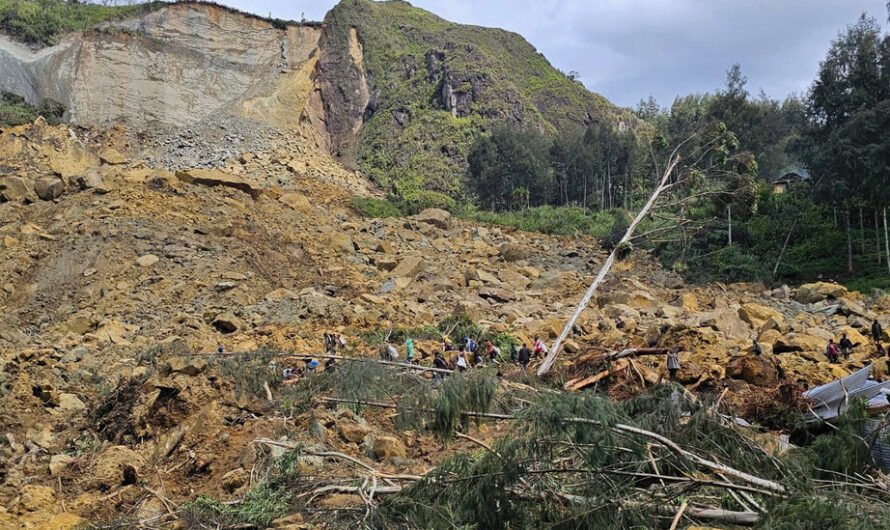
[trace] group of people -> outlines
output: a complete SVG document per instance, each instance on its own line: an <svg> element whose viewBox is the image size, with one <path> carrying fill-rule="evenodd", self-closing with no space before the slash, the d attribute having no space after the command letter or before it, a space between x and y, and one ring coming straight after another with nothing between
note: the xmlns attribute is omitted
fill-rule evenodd
<svg viewBox="0 0 890 530"><path fill-rule="evenodd" d="M342 351L345 350L347 343L343 334L334 334L336 333L326 331L323 335L325 347L325 354L334 354L338 351Z"/></svg>
<svg viewBox="0 0 890 530"><path fill-rule="evenodd" d="M455 358L445 359L450 352L455 352L455 346L446 335L442 340L441 348L435 353L434 361L434 367L443 370L454 370L462 372L474 367L480 367L488 363L496 364L507 361L502 357L503 351L490 340L485 341L484 345L480 344L470 336L465 336L461 344L457 349ZM547 346L540 337L536 335L532 349L525 342L518 349L515 343L510 344L509 358L512 363L517 364L525 370L533 358L543 358L548 352ZM400 355L396 346L391 341L387 341L381 346L380 356L383 361L394 362L398 360ZM415 357L415 346L413 338L409 337L405 339L405 364L413 364Z"/></svg>
<svg viewBox="0 0 890 530"><path fill-rule="evenodd" d="M848 360L854 348L858 347L859 343L853 343L845 332L837 344L833 339L829 339L825 354L831 364L836 364L840 362L840 356L842 355L845 361ZM879 321L874 320L871 327L871 336L876 346L874 357L881 357L890 355L882 343L883 337L883 328Z"/></svg>

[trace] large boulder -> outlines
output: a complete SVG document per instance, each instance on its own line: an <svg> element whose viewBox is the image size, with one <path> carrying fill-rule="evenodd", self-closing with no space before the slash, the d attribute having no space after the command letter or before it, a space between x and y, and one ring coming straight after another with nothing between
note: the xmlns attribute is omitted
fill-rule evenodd
<svg viewBox="0 0 890 530"><path fill-rule="evenodd" d="M772 320L774 325L769 327L770 329L781 328L784 324L784 316L776 310L765 306L753 303L748 303L742 305L738 312L739 317L756 329L762 329L766 323Z"/></svg>
<svg viewBox="0 0 890 530"><path fill-rule="evenodd" d="M99 157L102 162L107 165L121 165L127 163L127 158L117 150L113 148L106 148L99 152Z"/></svg>
<svg viewBox="0 0 890 530"><path fill-rule="evenodd" d="M395 278L412 278L418 274L422 268L424 263L422 258L418 256L407 256L401 260L396 268L392 272L391 276Z"/></svg>
<svg viewBox="0 0 890 530"><path fill-rule="evenodd" d="M435 226L446 231L449 227L451 222L451 214L447 211L435 208L429 208L412 217L414 220Z"/></svg>
<svg viewBox="0 0 890 530"><path fill-rule="evenodd" d="M11 176L0 176L0 202L11 202L28 200L32 197L32 192L30 186L27 181L19 177Z"/></svg>
<svg viewBox="0 0 890 530"><path fill-rule="evenodd" d="M378 461L390 461L394 459L404 459L406 456L406 449L403 443L397 438L390 436L383 436L367 435L362 443L361 447L367 456Z"/></svg>
<svg viewBox="0 0 890 530"><path fill-rule="evenodd" d="M526 248L521 245L513 243L504 243L499 248L499 254L506 262L513 262L525 259L529 252Z"/></svg>
<svg viewBox="0 0 890 530"><path fill-rule="evenodd" d="M145 464L144 459L136 452L126 446L111 446L94 457L92 469L88 475L94 485L104 490L112 489L124 485L138 483L139 475Z"/></svg>
<svg viewBox="0 0 890 530"><path fill-rule="evenodd" d="M800 286L795 293L795 300L801 303L808 304L816 303L828 299L837 299L843 297L847 294L847 289L841 285L833 283L823 282L817 282Z"/></svg>
<svg viewBox="0 0 890 530"><path fill-rule="evenodd" d="M640 311L654 311L663 305L657 298L648 292L641 290L632 290L630 291L616 290L603 294L596 299L600 307L617 304L628 306Z"/></svg>
<svg viewBox="0 0 890 530"><path fill-rule="evenodd" d="M774 353L802 352L815 353L824 352L826 345L826 340L816 336L806 334L792 333L781 337L775 341L773 348Z"/></svg>
<svg viewBox="0 0 890 530"><path fill-rule="evenodd" d="M740 379L752 385L763 387L775 387L778 383L778 378L776 366L772 361L772 357L762 355L758 356L750 355L748 356L738 357L730 361L726 369L726 375L734 379Z"/></svg>
<svg viewBox="0 0 890 530"><path fill-rule="evenodd" d="M700 323L700 327L708 327L722 333L729 338L742 340L752 338L752 330L738 315L737 311L727 308L713 311L702 316Z"/></svg>
<svg viewBox="0 0 890 530"><path fill-rule="evenodd" d="M300 193L290 192L281 195L278 200L289 207L298 212L305 215L309 215L314 212L314 208L308 198Z"/></svg>
<svg viewBox="0 0 890 530"><path fill-rule="evenodd" d="M41 200L51 201L61 196L65 190L65 183L61 179L52 177L45 177L35 181L34 186L34 191Z"/></svg>
<svg viewBox="0 0 890 530"><path fill-rule="evenodd" d="M239 190L250 195L252 198L256 199L263 194L263 190L251 184L240 177L219 170L211 169L188 169L176 171L176 176L183 182L189 184L202 185L212 187L218 186L227 187Z"/></svg>

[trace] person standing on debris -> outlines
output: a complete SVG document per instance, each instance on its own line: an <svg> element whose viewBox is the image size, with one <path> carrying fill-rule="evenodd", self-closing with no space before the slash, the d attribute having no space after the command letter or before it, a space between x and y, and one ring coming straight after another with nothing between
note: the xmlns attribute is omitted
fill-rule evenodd
<svg viewBox="0 0 890 530"><path fill-rule="evenodd" d="M475 352L477 348L477 344L476 343L471 337L467 336L465 336L464 341L465 351L473 353Z"/></svg>
<svg viewBox="0 0 890 530"><path fill-rule="evenodd" d="M510 358L512 363L517 363L518 353L516 343L511 341L510 346Z"/></svg>
<svg viewBox="0 0 890 530"><path fill-rule="evenodd" d="M886 356L888 356L887 352L881 342L877 342L876 349L876 355L875 353L876 358L880 358Z"/></svg>
<svg viewBox="0 0 890 530"><path fill-rule="evenodd" d="M668 352L667 357L667 368L669 373L669 377L671 381L676 381L676 376L680 368L679 352L675 349L673 349Z"/></svg>
<svg viewBox="0 0 890 530"><path fill-rule="evenodd" d="M342 333L339 333L337 339L337 343L340 351L343 352L345 351L347 344L345 337Z"/></svg>
<svg viewBox="0 0 890 530"><path fill-rule="evenodd" d="M534 342L534 352L535 358L544 358L548 352L547 348L543 341L541 340L539 336L536 336Z"/></svg>
<svg viewBox="0 0 890 530"><path fill-rule="evenodd" d="M405 342L406 352L406 364L413 364L414 358L415 348L413 338L407 337Z"/></svg>
<svg viewBox="0 0 890 530"><path fill-rule="evenodd" d="M448 365L443 356L442 352L437 352L434 361L434 367L443 370L447 370L449 369ZM433 372L433 379L444 379L445 374L440 372Z"/></svg>
<svg viewBox="0 0 890 530"><path fill-rule="evenodd" d="M835 344L833 339L829 339L829 342L826 348L826 352L825 353L831 363L836 364L838 361L838 349L836 344Z"/></svg>
<svg viewBox="0 0 890 530"><path fill-rule="evenodd" d="M500 349L497 347L489 340L486 344L486 352L489 358L489 361L493 363L497 360L501 353Z"/></svg>
<svg viewBox="0 0 890 530"><path fill-rule="evenodd" d="M526 344L523 344L518 353L518 361L523 370L527 369L531 359L532 351L528 348Z"/></svg>
<svg viewBox="0 0 890 530"><path fill-rule="evenodd" d="M752 351L755 355L759 355L758 356L762 354L762 348L757 339L753 339L753 346Z"/></svg>
<svg viewBox="0 0 890 530"><path fill-rule="evenodd" d="M335 353L335 339L333 334L326 331L325 333L324 331L325 354L331 354Z"/></svg>
<svg viewBox="0 0 890 530"><path fill-rule="evenodd" d="M472 352L473 366L476 367L480 367L484 365L485 359L477 345L477 349Z"/></svg>
<svg viewBox="0 0 890 530"><path fill-rule="evenodd" d="M391 344L387 341L382 345L381 350L381 359L387 361L395 361L398 357L398 352L396 348Z"/></svg>
<svg viewBox="0 0 890 530"><path fill-rule="evenodd" d="M327 373L332 373L336 371L336 361L333 359L328 359L325 364L324 372Z"/></svg>
<svg viewBox="0 0 890 530"><path fill-rule="evenodd" d="M465 354L464 348L462 347L459 352L457 357L456 366L458 371L462 372L466 371L468 367L468 363Z"/></svg>
<svg viewBox="0 0 890 530"><path fill-rule="evenodd" d="M845 360L849 360L850 355L855 345L850 341L846 334L843 334L839 344L841 351L844 356Z"/></svg>
<svg viewBox="0 0 890 530"><path fill-rule="evenodd" d="M442 340L442 353L446 352L453 351L453 345L450 339L447 335L443 335Z"/></svg>
<svg viewBox="0 0 890 530"><path fill-rule="evenodd" d="M871 327L871 332L873 340L879 344L883 337L883 329L880 323L876 318Z"/></svg>

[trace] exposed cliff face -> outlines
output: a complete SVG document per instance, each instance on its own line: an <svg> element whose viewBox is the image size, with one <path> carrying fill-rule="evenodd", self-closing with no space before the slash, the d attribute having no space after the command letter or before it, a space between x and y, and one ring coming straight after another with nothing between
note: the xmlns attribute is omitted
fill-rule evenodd
<svg viewBox="0 0 890 530"><path fill-rule="evenodd" d="M70 122L83 125L104 125L113 122L126 122L138 127L153 124L179 126L192 124L216 113L247 110L240 104L247 99L273 95L278 87L294 78L293 72L300 72L315 52L321 32L320 28L302 27L277 28L268 22L209 5L182 4L169 6L140 18L111 24L105 30L68 36L60 45L35 53L0 36L0 88L19 94L33 103L46 97L59 101L68 109ZM313 87L304 85L301 96L291 94L289 102L300 105L288 110L299 116Z"/></svg>

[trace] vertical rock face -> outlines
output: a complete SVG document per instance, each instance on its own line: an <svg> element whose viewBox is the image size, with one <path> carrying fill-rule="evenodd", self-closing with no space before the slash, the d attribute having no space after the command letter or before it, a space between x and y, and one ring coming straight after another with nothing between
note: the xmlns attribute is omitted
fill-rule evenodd
<svg viewBox="0 0 890 530"><path fill-rule="evenodd" d="M101 125L113 122L125 122L138 127L151 124L185 126L219 112L237 112L243 109L239 104L248 99L273 95L290 73L300 70L316 52L321 29L311 27L290 27L282 30L269 22L210 5L179 3L138 18L112 24L106 31L72 35L55 47L34 52L0 37L0 88L22 95L31 102L49 98L62 102L68 110L70 122L84 125ZM311 86L307 86L292 113L299 116L308 99Z"/></svg>

